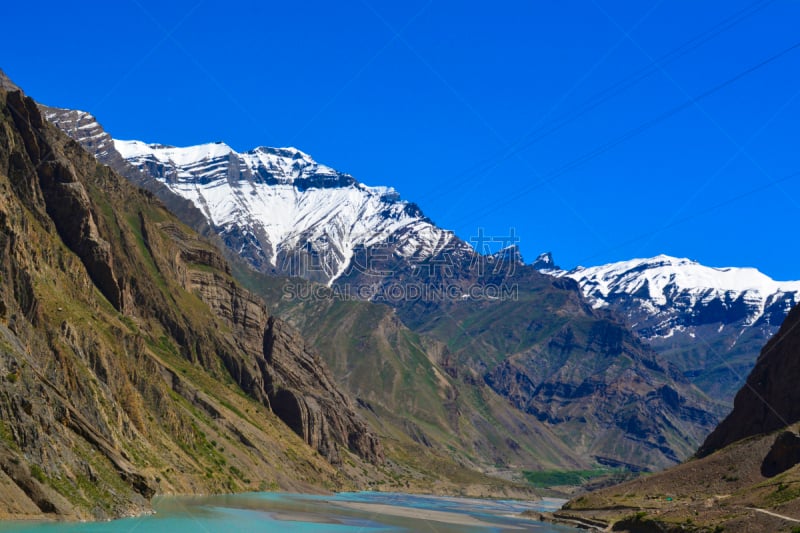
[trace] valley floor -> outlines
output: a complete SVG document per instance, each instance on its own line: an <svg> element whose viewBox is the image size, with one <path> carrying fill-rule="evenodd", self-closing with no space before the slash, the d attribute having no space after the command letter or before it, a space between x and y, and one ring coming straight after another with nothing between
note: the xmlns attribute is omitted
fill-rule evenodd
<svg viewBox="0 0 800 533"><path fill-rule="evenodd" d="M795 531L800 525L800 467L796 465L773 477L765 477L761 471L763 461L781 432L745 439L707 457L691 460L672 469L583 495L570 501L563 509L548 517L553 520L577 520L593 522L600 529L610 528L614 531L647 532L653 531L766 532ZM797 432L798 424L787 429Z"/></svg>

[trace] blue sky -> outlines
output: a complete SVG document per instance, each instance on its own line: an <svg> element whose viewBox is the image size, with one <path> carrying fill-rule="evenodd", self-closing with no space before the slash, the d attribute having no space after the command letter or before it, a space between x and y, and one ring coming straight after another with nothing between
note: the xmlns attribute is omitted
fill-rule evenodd
<svg viewBox="0 0 800 533"><path fill-rule="evenodd" d="M91 111L114 137L177 145L223 140L239 151L260 145L296 147L370 185L392 185L436 222L467 240L482 227L488 235L505 235L513 226L527 260L548 249L563 268L668 253L715 266L754 266L778 279L800 279L800 252L794 232L800 213L800 129L800 48L758 66L799 41L800 3L795 0L727 1L665 0L610 1L541 0L489 3L478 2L343 0L339 2L162 2L121 0L117 2L17 2L5 4L1 68L39 102ZM729 84L692 103L692 99L731 80Z"/></svg>

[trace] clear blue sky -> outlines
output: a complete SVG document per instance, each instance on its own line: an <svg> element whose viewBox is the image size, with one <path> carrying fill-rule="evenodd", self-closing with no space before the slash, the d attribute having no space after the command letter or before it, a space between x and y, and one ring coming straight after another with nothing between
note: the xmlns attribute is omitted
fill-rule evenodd
<svg viewBox="0 0 800 533"><path fill-rule="evenodd" d="M116 138L180 145L222 140L241 151L260 145L295 146L370 185L394 185L404 198L417 202L436 223L467 239L483 226L487 234L504 234L515 227L526 260L549 249L561 266L589 265L662 253L693 258L712 266L754 266L779 279L800 279L800 249L795 232L800 215L800 177L774 182L800 170L800 49L796 49L667 118L638 131L638 127L800 41L800 1L678 0L477 2L345 0L334 2L177 2L122 0L115 2L10 2L5 4L0 68L35 98L46 104L90 110ZM605 92L697 36L705 37L625 90ZM597 94L609 96L599 106L582 112ZM745 16L729 27L719 25L742 11Z"/></svg>

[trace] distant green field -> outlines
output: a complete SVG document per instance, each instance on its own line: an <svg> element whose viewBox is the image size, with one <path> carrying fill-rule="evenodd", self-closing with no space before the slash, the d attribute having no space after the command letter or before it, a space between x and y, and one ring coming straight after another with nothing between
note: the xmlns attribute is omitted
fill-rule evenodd
<svg viewBox="0 0 800 533"><path fill-rule="evenodd" d="M599 468L590 470L556 470L534 471L524 471L523 473L526 480L533 486L537 488L544 488L569 485L577 486L582 484L591 479L614 473L614 470Z"/></svg>

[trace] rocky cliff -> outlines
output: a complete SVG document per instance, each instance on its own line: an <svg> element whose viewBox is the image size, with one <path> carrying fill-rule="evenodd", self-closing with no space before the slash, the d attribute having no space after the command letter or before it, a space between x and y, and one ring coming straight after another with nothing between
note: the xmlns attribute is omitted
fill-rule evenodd
<svg viewBox="0 0 800 533"><path fill-rule="evenodd" d="M228 268L215 249L174 218L153 195L133 187L45 121L34 102L18 91L0 91L0 410L0 508L4 516L112 517L143 510L153 493L226 491L265 488L350 487L347 476L330 466L347 454L357 461L381 461L382 448L344 394L339 391L317 354L287 325L269 315L263 304L233 281Z"/></svg>
<svg viewBox="0 0 800 533"><path fill-rule="evenodd" d="M745 384L736 395L733 410L708 437L696 454L702 457L744 438L769 433L800 421L800 336L800 307L795 307L787 317L780 329L763 348L759 357Z"/></svg>
<svg viewBox="0 0 800 533"><path fill-rule="evenodd" d="M234 353L222 348L217 352L230 375L243 390L269 407L293 430L330 461L339 464L338 446L347 447L369 461L378 462L382 460L382 448L376 437L357 414L349 397L339 390L324 363L294 328L269 314L263 302L233 281L226 263L217 252L173 223L161 223L157 229L142 225L147 246L157 250L165 249L162 235L167 235L179 244L179 252L173 257L154 253L153 257L160 271L170 270L187 291L196 294L219 317L231 326L230 342L239 349ZM153 246L154 238L162 240ZM196 331L189 336L201 335Z"/></svg>
<svg viewBox="0 0 800 533"><path fill-rule="evenodd" d="M8 91L17 91L21 89L15 84L13 82L0 68L0 89Z"/></svg>

